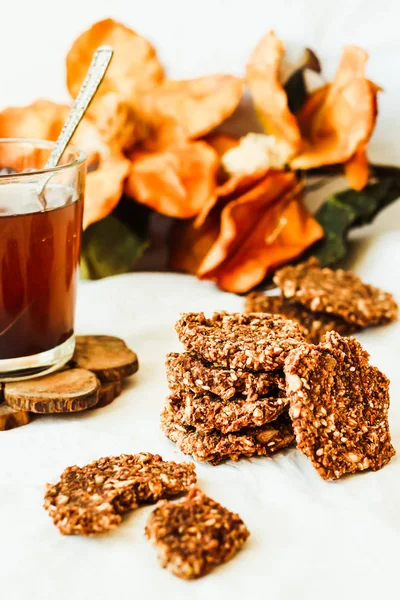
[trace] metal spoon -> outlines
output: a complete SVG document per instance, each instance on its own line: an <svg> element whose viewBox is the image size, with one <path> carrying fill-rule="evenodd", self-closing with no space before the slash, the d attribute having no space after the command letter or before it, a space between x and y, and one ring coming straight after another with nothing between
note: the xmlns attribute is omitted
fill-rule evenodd
<svg viewBox="0 0 400 600"><path fill-rule="evenodd" d="M46 169L54 168L59 162L66 148L77 128L100 85L105 75L111 61L113 54L113 49L109 46L104 45L97 48L94 54L86 76L84 80L71 110L52 151L44 167ZM47 175L40 183L38 193L38 197L43 207L46 208L46 200L44 194L45 188L52 175Z"/></svg>

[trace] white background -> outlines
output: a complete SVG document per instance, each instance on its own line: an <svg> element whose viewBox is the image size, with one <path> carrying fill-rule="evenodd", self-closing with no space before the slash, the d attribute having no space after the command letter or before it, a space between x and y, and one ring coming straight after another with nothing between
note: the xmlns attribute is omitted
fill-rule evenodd
<svg viewBox="0 0 400 600"><path fill-rule="evenodd" d="M381 113L370 156L375 160L400 160L400 122L397 118L400 101L400 51L399 36L400 6L396 0L128 0L0 0L0 49L1 65L0 106L28 103L38 97L48 97L62 102L68 98L65 86L65 56L73 40L93 22L109 16L122 21L154 43L170 77L182 78L217 72L228 72L240 75L252 49L266 30L273 28L284 41L312 47L322 58L327 75L331 76L337 65L342 47L347 43L359 44L371 54L367 75L386 89L380 97ZM389 136L382 135L386 128L391 132Z"/></svg>

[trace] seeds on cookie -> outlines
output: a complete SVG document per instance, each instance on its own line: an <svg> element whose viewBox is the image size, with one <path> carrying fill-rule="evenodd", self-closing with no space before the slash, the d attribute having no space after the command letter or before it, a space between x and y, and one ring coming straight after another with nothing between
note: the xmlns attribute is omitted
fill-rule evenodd
<svg viewBox="0 0 400 600"><path fill-rule="evenodd" d="M149 517L145 530L147 537L158 550L158 556L161 566L168 569L176 576L185 579L194 579L204 576L217 566L231 559L243 545L250 534L241 518L205 495L201 490L194 488L182 499L173 502L169 501L161 501Z"/></svg>
<svg viewBox="0 0 400 600"><path fill-rule="evenodd" d="M367 469L378 470L390 461L395 452L391 442L388 420L389 396L389 380L378 369L369 364L369 355L354 338L344 338L334 331L325 335L325 341L317 346L305 344L294 350L286 359L285 372L287 380L287 392L290 402L290 413L298 447L310 460L323 479L336 479L347 473L353 473Z"/></svg>
<svg viewBox="0 0 400 600"><path fill-rule="evenodd" d="M287 398L282 395L275 397L260 398L254 401L239 397L235 397L228 400L223 400L216 396L207 393L199 394L194 394L190 391L181 391L168 397L164 409L174 415L175 422L185 425L194 427L200 432L209 432L215 430L225 433L238 431L246 427L258 427L275 420L287 408L288 402Z"/></svg>
<svg viewBox="0 0 400 600"><path fill-rule="evenodd" d="M161 498L176 495L189 489L196 481L194 464L163 461L160 456L147 453L102 458L84 467L73 466L65 469L56 485L47 484L44 503L44 507L53 519L54 523L64 535L77 534L91 536L109 531L119 525L123 513L136 508L141 504L156 501Z"/></svg>
<svg viewBox="0 0 400 600"><path fill-rule="evenodd" d="M274 277L274 282L281 290L283 295L300 303L312 311L327 313L339 316L347 322L360 327L377 324L381 324L396 320L398 316L398 307L392 295L363 282L352 272L341 269L333 270L329 268L322 268L316 259L312 258L305 262L294 266L287 266L277 271Z"/></svg>
<svg viewBox="0 0 400 600"><path fill-rule="evenodd" d="M253 371L268 371L282 369L286 355L304 340L303 332L299 325L278 316L255 314L215 312L212 318L207 319L203 313L191 313L183 314L175 326L179 339L188 351L198 354L205 360L219 366L234 369L247 369Z"/></svg>
<svg viewBox="0 0 400 600"><path fill-rule="evenodd" d="M204 361L194 354L185 352L180 354L176 353L167 354L166 362L167 378L170 390L174 393L179 393L181 389L190 390L195 394L208 392L217 396L226 401L239 394L250 401L254 401L261 397L276 395L281 391L285 390L285 379L282 371L273 371L253 373L244 369L231 369L218 367Z"/></svg>
<svg viewBox="0 0 400 600"><path fill-rule="evenodd" d="M169 439L174 442L183 453L193 456L196 460L216 465L225 460L230 459L236 461L243 457L249 458L255 456L269 456L291 445L294 439L294 435L290 422L284 414L275 421L258 428L245 428L237 432L224 434L215 430L207 433L200 432L193 427L186 426L179 423L179 418L173 413L164 410L161 416L161 428Z"/></svg>
<svg viewBox="0 0 400 600"><path fill-rule="evenodd" d="M331 313L317 312L311 310L307 308L300 303L287 299L283 296L270 296L260 292L252 292L245 298L245 311L249 313L252 312L262 312L281 315L300 324L305 330L305 336L307 341L311 343L319 343L327 331L333 330L345 336L350 335L358 330L357 326L347 322L342 318Z"/></svg>

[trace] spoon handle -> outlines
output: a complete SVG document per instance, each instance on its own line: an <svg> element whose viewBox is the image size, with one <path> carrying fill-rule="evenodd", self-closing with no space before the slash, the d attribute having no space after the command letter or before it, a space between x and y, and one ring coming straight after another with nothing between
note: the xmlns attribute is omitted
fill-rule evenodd
<svg viewBox="0 0 400 600"><path fill-rule="evenodd" d="M95 52L88 71L68 117L61 131L54 148L46 162L45 169L53 168L57 165L81 120L94 96L104 77L113 55L113 49L109 46L104 45L98 48Z"/></svg>

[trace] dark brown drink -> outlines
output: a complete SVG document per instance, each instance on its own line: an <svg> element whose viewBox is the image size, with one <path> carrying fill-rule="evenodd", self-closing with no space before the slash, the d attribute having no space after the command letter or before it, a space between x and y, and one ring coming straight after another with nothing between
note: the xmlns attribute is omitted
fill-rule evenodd
<svg viewBox="0 0 400 600"><path fill-rule="evenodd" d="M36 189L16 182L0 189L0 360L36 355L55 348L73 336L75 302L81 238L83 198L76 198L76 192L63 185L50 186L46 194L48 207L44 212L38 202Z"/></svg>

